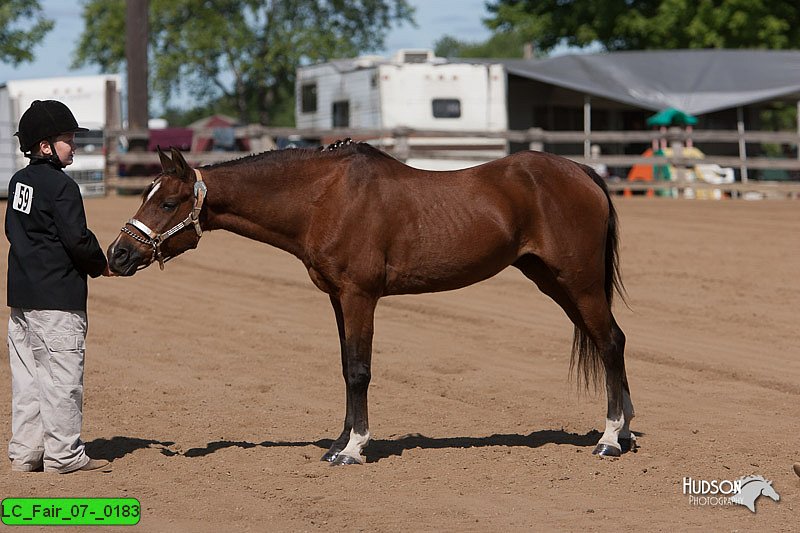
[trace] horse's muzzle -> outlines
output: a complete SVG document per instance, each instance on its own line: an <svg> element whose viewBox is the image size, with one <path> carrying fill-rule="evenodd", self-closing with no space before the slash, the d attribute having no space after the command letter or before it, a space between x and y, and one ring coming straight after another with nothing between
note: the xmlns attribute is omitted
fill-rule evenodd
<svg viewBox="0 0 800 533"><path fill-rule="evenodd" d="M109 269L114 273L123 276L132 276L140 267L140 265L148 263L148 258L137 247L123 241L119 237L108 247L107 254Z"/></svg>

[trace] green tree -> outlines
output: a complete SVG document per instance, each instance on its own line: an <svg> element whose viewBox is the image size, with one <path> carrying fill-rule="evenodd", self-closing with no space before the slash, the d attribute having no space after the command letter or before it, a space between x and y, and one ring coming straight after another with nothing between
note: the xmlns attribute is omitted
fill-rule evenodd
<svg viewBox="0 0 800 533"><path fill-rule="evenodd" d="M0 5L0 61L16 66L24 62L31 62L34 58L32 50L54 26L54 22L44 17L38 0L1 0Z"/></svg>
<svg viewBox="0 0 800 533"><path fill-rule="evenodd" d="M501 31L493 34L490 38L483 42L476 42L462 41L449 35L444 36L435 42L434 49L435 54L440 57L485 58L522 58L524 54L524 47L527 40L517 31Z"/></svg>
<svg viewBox="0 0 800 533"><path fill-rule="evenodd" d="M295 72L298 66L339 57L352 57L361 52L382 49L387 30L394 24L406 22L413 24L413 8L403 0L149 0L149 74L154 92L166 105L174 95L185 93L196 99L199 107L216 101L215 110L236 115L243 123L255 122L274 125L292 125L294 120L293 108ZM85 0L83 10L85 29L74 57L73 66L96 64L106 71L121 71L125 57L125 7L124 0Z"/></svg>
<svg viewBox="0 0 800 533"><path fill-rule="evenodd" d="M532 41L537 49L545 52L560 44L582 47L597 43L610 50L709 48L758 48L777 49L800 48L800 4L795 0L495 0L487 4L490 15L486 22L488 27L500 31L516 31Z"/></svg>

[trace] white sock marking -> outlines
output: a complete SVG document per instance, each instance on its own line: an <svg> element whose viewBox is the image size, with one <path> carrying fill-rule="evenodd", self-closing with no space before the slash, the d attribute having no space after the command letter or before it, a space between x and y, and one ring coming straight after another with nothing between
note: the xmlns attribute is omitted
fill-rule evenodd
<svg viewBox="0 0 800 533"><path fill-rule="evenodd" d="M362 449L368 444L370 437L369 430L363 435L356 434L351 428L350 439L346 447L340 453L356 459L363 463L365 458L361 454Z"/></svg>

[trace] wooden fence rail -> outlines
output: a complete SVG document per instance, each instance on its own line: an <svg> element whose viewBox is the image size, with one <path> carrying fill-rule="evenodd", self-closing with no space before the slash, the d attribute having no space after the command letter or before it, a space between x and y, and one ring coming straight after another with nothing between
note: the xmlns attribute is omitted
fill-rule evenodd
<svg viewBox="0 0 800 533"><path fill-rule="evenodd" d="M419 138L476 138L499 139L517 142L570 143L582 143L587 137L594 143L614 143L647 142L664 138L669 142L691 140L706 142L737 142L742 138L749 143L771 143L796 144L800 143L800 132L786 131L771 132L764 131L712 130L695 130L691 132L678 128L670 128L665 133L656 130L628 131L591 131L587 133L583 131L549 131L538 128L523 130L488 131L480 130L471 131L465 130L419 130L408 128L379 129L357 128L335 128L331 129L268 127L257 125L248 125L233 128L236 138L283 137L296 137L309 139L332 138L354 138L362 139L414 137ZM123 135L131 139L149 138L149 131L116 130L107 132L107 136L115 138ZM209 136L213 134L214 128L194 129L196 135Z"/></svg>
<svg viewBox="0 0 800 533"><path fill-rule="evenodd" d="M713 130L698 130L690 132L675 127L664 131L546 131L538 128L490 132L482 131L417 130L406 128L382 129L337 128L333 129L279 128L249 125L234 128L235 137L249 139L253 152L190 152L183 154L191 164L202 165L225 161L270 149L275 138L312 139L327 142L337 139L351 138L373 142L403 161L416 158L484 162L506 152L506 142L526 143L533 149L542 149L544 144L588 144L643 143L663 142L669 145L688 142L738 143L739 156L706 155L702 163L740 169L743 180L734 184L710 185L700 183L652 182L610 182L611 189L641 190L664 189L666 183L671 187L713 188L733 193L752 191L794 197L800 196L800 181L778 182L748 181L747 169L774 169L800 172L800 158L747 157L746 144L782 144L800 146L800 132L781 132ZM119 176L119 165L158 165L158 155L151 152L117 152L119 138L125 136L128 141L147 139L148 131L107 131L107 187L122 189L141 189L153 178L141 176ZM701 160L684 157L679 153L668 156L643 157L639 155L599 155L592 158L584 148L584 153L565 156L578 162L593 165L603 164L608 167L629 168L634 165L670 165L680 169L695 166ZM214 129L195 130L195 135L212 136ZM446 146L435 142L447 139Z"/></svg>

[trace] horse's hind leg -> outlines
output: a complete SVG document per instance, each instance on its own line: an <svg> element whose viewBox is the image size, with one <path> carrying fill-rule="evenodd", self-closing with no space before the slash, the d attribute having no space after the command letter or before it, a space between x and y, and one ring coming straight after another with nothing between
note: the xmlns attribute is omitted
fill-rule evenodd
<svg viewBox="0 0 800 533"><path fill-rule="evenodd" d="M633 436L630 430L630 422L634 415L624 364L625 335L615 321L606 298L602 282L591 284L579 283L563 273L560 278L537 256L527 255L518 259L513 265L519 269L562 308L575 326L573 352L573 364L577 362L579 371L587 383L595 378L601 367L605 371L608 406L605 431L593 453L602 455L616 456L633 446ZM575 286L590 287L583 291L574 291Z"/></svg>
<svg viewBox="0 0 800 533"><path fill-rule="evenodd" d="M573 348L578 358L578 365L583 367L585 380L593 379L599 372L600 368L604 369L608 404L605 430L593 453L605 456L618 456L634 446L633 435L630 430L630 422L634 415L634 411L627 380L624 359L625 336L615 320L603 289L596 286L595 290L579 293L574 297L578 311L583 319L583 327L577 329Z"/></svg>
<svg viewBox="0 0 800 533"><path fill-rule="evenodd" d="M616 456L635 447L635 438L630 430L630 422L634 415L634 411L624 365L624 357L625 335L612 317L610 341L595 341L600 352L605 369L608 406L605 430L593 453L601 455Z"/></svg>
<svg viewBox="0 0 800 533"><path fill-rule="evenodd" d="M360 464L364 461L361 453L369 440L367 392L371 376L371 358L374 316L377 299L366 295L355 293L346 293L337 298L332 296L331 300L337 320L342 354L342 368L346 386L346 413L343 431L322 459L335 465Z"/></svg>

